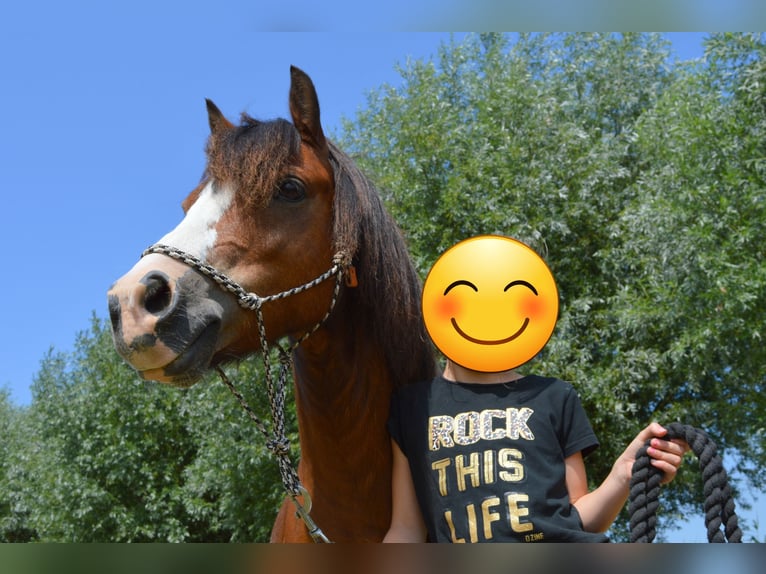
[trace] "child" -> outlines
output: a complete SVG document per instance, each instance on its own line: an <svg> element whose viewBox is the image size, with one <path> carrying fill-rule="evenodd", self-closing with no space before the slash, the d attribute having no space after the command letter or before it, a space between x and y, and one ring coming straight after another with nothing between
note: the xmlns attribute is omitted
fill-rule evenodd
<svg viewBox="0 0 766 574"><path fill-rule="evenodd" d="M423 287L423 314L430 336L448 359L442 376L398 389L394 394L389 422L394 458L392 481L393 507L391 525L384 541L484 542L607 541L605 534L627 499L634 456L647 440L652 440L648 453L654 466L664 472L664 482L672 481L688 446L682 441L661 439L667 432L655 422L643 429L615 462L609 475L598 488L589 493L583 458L599 445L573 386L557 379L532 375L522 376L513 370L520 359L502 359L516 355L525 362L547 343L557 314L558 296L546 265L526 246L507 238L486 236L459 243L436 262ZM499 323L508 329L508 337L495 326Z"/></svg>

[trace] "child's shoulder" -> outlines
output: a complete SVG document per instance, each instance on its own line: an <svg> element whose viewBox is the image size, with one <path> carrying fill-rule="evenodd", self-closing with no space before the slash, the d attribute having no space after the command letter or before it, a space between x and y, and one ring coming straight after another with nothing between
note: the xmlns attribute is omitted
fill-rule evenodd
<svg viewBox="0 0 766 574"><path fill-rule="evenodd" d="M425 392L437 381L441 378L437 376L432 379L420 380L397 386L393 390L393 395L396 397L412 397Z"/></svg>
<svg viewBox="0 0 766 574"><path fill-rule="evenodd" d="M537 391L537 393L544 393L549 396L553 394L565 397L571 394L577 394L576 390L572 384L566 381L556 377L550 377L533 374L528 374L518 381L520 387L528 391Z"/></svg>
<svg viewBox="0 0 766 574"><path fill-rule="evenodd" d="M528 374L519 380L527 384L533 384L541 386L551 386L565 388L570 388L573 386L568 382L556 377L543 376L535 374Z"/></svg>

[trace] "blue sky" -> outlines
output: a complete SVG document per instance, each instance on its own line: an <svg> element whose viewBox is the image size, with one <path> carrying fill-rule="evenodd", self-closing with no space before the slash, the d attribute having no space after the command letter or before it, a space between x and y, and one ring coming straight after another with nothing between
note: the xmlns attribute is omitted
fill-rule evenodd
<svg viewBox="0 0 766 574"><path fill-rule="evenodd" d="M333 16L327 3L298 2L299 19L255 1L187 2L60 2L32 0L4 4L0 11L0 108L3 112L0 142L3 206L0 233L4 253L0 300L0 381L16 404L29 404L31 383L47 350L70 351L77 332L88 329L92 312L106 318L106 289L136 261L142 251L181 219L180 201L196 185L204 167L203 145L208 132L204 98L211 98L233 120L243 111L262 119L286 115L290 64L307 70L317 86L326 131L339 131L341 117L351 118L365 105L367 94L386 83L396 85L400 79L395 67L410 59L429 59L450 36L446 32L410 33L403 30L429 28L429 22L481 24L474 11L461 10L459 2L441 3L440 19L429 20L429 0L399 19L410 4L394 0L382 14L361 7L362 2L339 2L352 12ZM669 35L679 59L702 56L701 33ZM524 13L521 23L546 22L536 13ZM373 22L361 30L352 19ZM490 10L497 4L488 0L479 5ZM491 19L491 12L484 12L484 23ZM542 2L562 6L562 0ZM294 29L294 33L267 31Z"/></svg>

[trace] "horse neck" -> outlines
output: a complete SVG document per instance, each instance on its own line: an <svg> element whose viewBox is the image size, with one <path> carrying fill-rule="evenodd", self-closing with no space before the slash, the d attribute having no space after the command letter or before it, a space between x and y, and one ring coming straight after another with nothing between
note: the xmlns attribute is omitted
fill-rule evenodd
<svg viewBox="0 0 766 574"><path fill-rule="evenodd" d="M373 490L380 474L390 479L390 444L386 426L392 384L383 354L375 342L365 335L361 323L351 309L340 306L328 323L300 346L295 355L295 392L300 438L302 471L311 475L304 478L308 482L327 484L356 484L364 490L366 484Z"/></svg>
<svg viewBox="0 0 766 574"><path fill-rule="evenodd" d="M389 408L389 399L392 385L383 354L376 344L355 329L350 320L348 324L339 328L338 322L316 332L296 350L295 369L296 405L300 421L315 437L319 426L326 425L333 443L357 433L366 434L379 428L381 435L386 435L385 422ZM368 424L372 416L383 416L382 424L370 429Z"/></svg>

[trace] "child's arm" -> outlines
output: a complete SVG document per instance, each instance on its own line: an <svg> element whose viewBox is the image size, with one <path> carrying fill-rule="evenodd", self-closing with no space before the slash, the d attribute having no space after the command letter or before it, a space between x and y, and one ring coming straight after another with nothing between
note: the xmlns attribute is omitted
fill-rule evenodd
<svg viewBox="0 0 766 574"><path fill-rule="evenodd" d="M426 542L426 530L416 497L413 481L408 460L401 450L396 442L392 440L393 460L392 483L392 515L391 524L383 542Z"/></svg>
<svg viewBox="0 0 766 574"><path fill-rule="evenodd" d="M582 454L578 452L566 459L566 480L571 502L578 510L585 530L591 532L604 532L610 527L624 505L629 495L629 487L633 466L637 452L648 440L652 439L650 447L647 452L651 458L651 464L664 473L662 484L672 481L684 454L690 447L682 440L665 441L661 439L668 431L657 423L651 423L637 435L614 464L610 473L598 488L591 492L587 491L587 481Z"/></svg>

